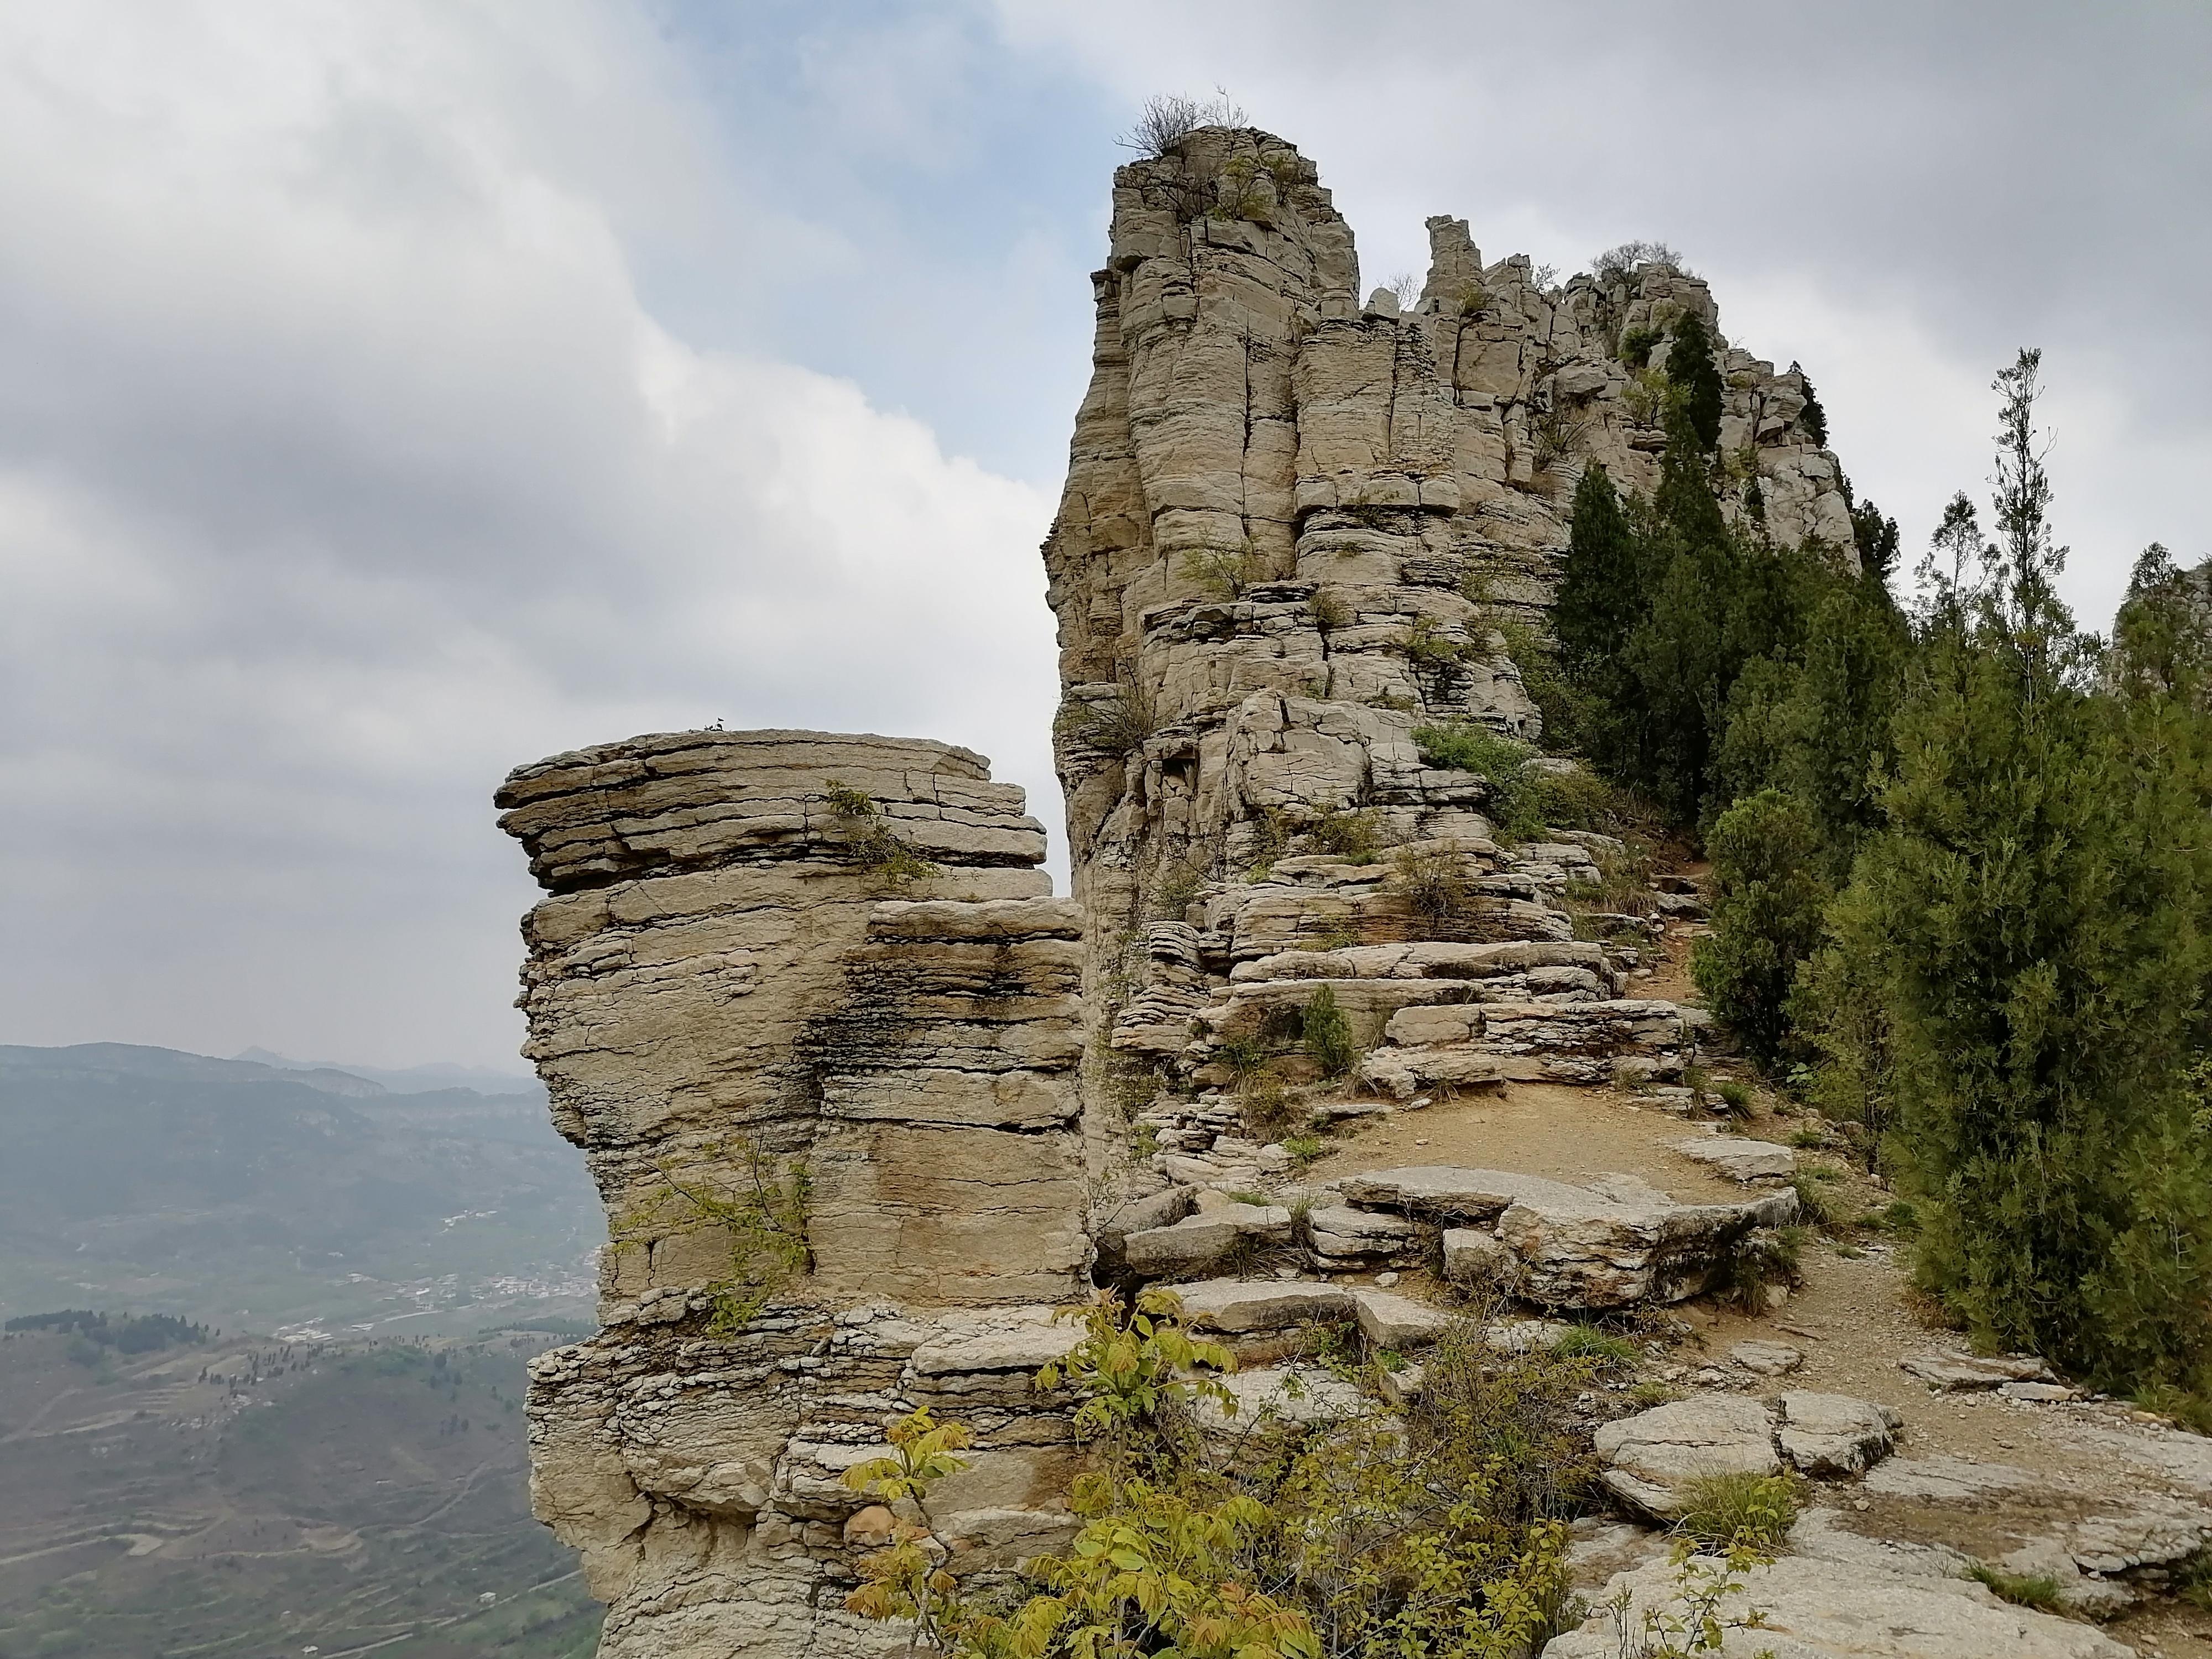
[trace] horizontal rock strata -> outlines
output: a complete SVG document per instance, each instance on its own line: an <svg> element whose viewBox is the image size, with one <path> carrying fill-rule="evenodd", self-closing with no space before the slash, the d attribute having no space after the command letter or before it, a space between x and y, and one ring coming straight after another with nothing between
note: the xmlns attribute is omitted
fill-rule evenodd
<svg viewBox="0 0 2212 1659"><path fill-rule="evenodd" d="M878 1650L889 1634L841 1610L856 1553L886 1539L885 1522L842 1482L845 1469L882 1451L887 1423L927 1404L977 1429L973 1465L936 1493L932 1511L964 1571L992 1570L1066 1542L1073 1455L1060 1403L1036 1394L1033 1372L1070 1344L1050 1310L1081 1291L1089 1261L1079 1114L1081 926L1073 905L1048 896L1041 829L976 755L936 743L816 733L705 732L632 738L518 769L497 798L549 896L528 916L522 1003L557 1126L583 1149L611 1215L599 1335L535 1362L530 1406L535 1510L580 1552L592 1591L610 1603L601 1652L611 1657L714 1651L757 1659ZM738 1248L763 1194L805 1194L767 1212L799 1234L782 1271Z"/></svg>

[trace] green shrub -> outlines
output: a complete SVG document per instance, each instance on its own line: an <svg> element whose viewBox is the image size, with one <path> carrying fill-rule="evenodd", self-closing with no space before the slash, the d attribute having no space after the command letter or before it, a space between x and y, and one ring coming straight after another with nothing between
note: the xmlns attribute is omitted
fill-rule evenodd
<svg viewBox="0 0 2212 1659"><path fill-rule="evenodd" d="M923 858L891 830L878 803L866 793L834 779L824 783L824 798L842 831L846 847L881 886L897 892L941 873L939 866Z"/></svg>
<svg viewBox="0 0 2212 1659"><path fill-rule="evenodd" d="M1501 842L1540 839L1549 829L1592 829L1610 820L1614 809L1613 794L1602 782L1579 769L1558 773L1536 767L1537 751L1528 744L1475 723L1417 727L1413 734L1424 762L1432 767L1468 771L1484 777L1491 789L1485 805Z"/></svg>
<svg viewBox="0 0 2212 1659"><path fill-rule="evenodd" d="M1790 996L1800 966L1819 944L1830 890L1819 872L1820 847L1812 818L1796 800L1767 789L1732 807L1716 824L1710 845L1714 883L1711 935L1696 942L1692 975L1715 1013L1735 1029L1755 1055L1770 1063L1778 1056L1790 1031Z"/></svg>
<svg viewBox="0 0 2212 1659"><path fill-rule="evenodd" d="M1452 638L1434 618L1418 616L1395 643L1395 648L1417 667L1435 671L1455 667L1476 652L1470 641Z"/></svg>
<svg viewBox="0 0 2212 1659"><path fill-rule="evenodd" d="M1800 1214L1806 1220L1822 1228L1833 1228L1842 1218L1842 1209L1815 1170L1800 1170L1790 1176L1789 1183L1797 1194Z"/></svg>
<svg viewBox="0 0 2212 1659"><path fill-rule="evenodd" d="M1725 1115L1734 1119L1742 1119L1749 1116L1752 1103L1751 1092L1747 1085L1736 1079L1723 1079L1716 1086L1715 1091Z"/></svg>
<svg viewBox="0 0 2212 1659"><path fill-rule="evenodd" d="M1793 1288L1802 1282L1801 1260L1804 1230L1794 1225L1774 1230L1757 1229L1741 1240L1729 1257L1720 1298L1752 1315L1763 1315L1768 1310L1767 1292L1771 1286Z"/></svg>
<svg viewBox="0 0 2212 1659"><path fill-rule="evenodd" d="M1668 380L1680 392L1684 413L1700 447L1710 453L1717 443L1723 404L1723 382L1715 358L1712 337L1699 314L1686 311L1676 323L1665 367Z"/></svg>
<svg viewBox="0 0 2212 1659"><path fill-rule="evenodd" d="M1341 805L1324 805L1306 830L1309 841L1316 851L1359 864L1373 862L1382 841L1382 828L1377 812L1372 808L1352 809Z"/></svg>
<svg viewBox="0 0 2212 1659"><path fill-rule="evenodd" d="M1109 698L1100 702L1071 705L1063 710L1059 724L1061 733L1110 756L1126 756L1141 749L1157 728L1158 720L1152 700L1134 686L1124 685Z"/></svg>
<svg viewBox="0 0 2212 1659"><path fill-rule="evenodd" d="M1349 1018L1339 1005L1333 988L1324 986L1306 1002L1302 1012L1302 1044L1308 1056L1325 1077L1336 1078L1350 1072L1359 1056Z"/></svg>
<svg viewBox="0 0 2212 1659"><path fill-rule="evenodd" d="M1646 324L1625 330L1620 338L1618 354L1620 361L1632 370L1641 371L1648 367L1652 351L1662 337L1661 331Z"/></svg>
<svg viewBox="0 0 2212 1659"><path fill-rule="evenodd" d="M1686 1509L1676 1528L1680 1534L1705 1548L1724 1551L1746 1549L1767 1558L1780 1553L1800 1509L1797 1485L1787 1475L1765 1476L1742 1473L1723 1473L1696 1477L1685 1486Z"/></svg>
<svg viewBox="0 0 2212 1659"><path fill-rule="evenodd" d="M1206 546L1185 552L1181 567L1182 575L1219 599L1232 600L1242 598L1250 587L1270 578L1267 559L1249 538L1233 547Z"/></svg>
<svg viewBox="0 0 2212 1659"><path fill-rule="evenodd" d="M1390 890L1401 896L1419 922L1433 929L1443 926L1465 910L1474 892L1466 877L1464 855L1443 846L1399 848L1393 857L1391 872L1387 884Z"/></svg>

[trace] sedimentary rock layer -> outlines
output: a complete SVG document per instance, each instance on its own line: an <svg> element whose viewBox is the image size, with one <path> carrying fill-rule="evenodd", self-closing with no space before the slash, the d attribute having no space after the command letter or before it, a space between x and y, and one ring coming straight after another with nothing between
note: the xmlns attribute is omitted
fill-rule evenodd
<svg viewBox="0 0 2212 1659"><path fill-rule="evenodd" d="M841 1611L856 1553L877 1537L842 1471L881 1449L885 1424L919 1405L938 1404L979 1429L975 1465L939 1494L933 1514L969 1571L1000 1566L1066 1537L1066 1424L1030 1376L1068 1340L1048 1312L1079 1290L1088 1262L1078 1113L1079 921L1038 869L1043 832L978 756L936 743L817 733L700 732L635 738L518 769L497 798L549 896L528 916L522 1005L557 1124L585 1152L610 1214L599 1334L535 1363L531 1403L535 1507L583 1556L592 1591L609 1602L605 1655L735 1654L752 1659L877 1651L889 1634ZM744 1237L763 1213L802 1234L789 1261Z"/></svg>

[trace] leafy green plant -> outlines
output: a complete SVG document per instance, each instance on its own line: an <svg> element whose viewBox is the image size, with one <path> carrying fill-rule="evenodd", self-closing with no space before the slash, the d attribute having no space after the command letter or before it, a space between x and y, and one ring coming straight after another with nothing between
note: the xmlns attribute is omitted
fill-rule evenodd
<svg viewBox="0 0 2212 1659"><path fill-rule="evenodd" d="M1697 1476L1684 1486L1685 1510L1677 1523L1677 1532L1701 1547L1725 1551L1748 1550L1765 1559L1780 1553L1799 1512L1800 1500L1796 1483L1789 1476L1729 1472Z"/></svg>
<svg viewBox="0 0 2212 1659"><path fill-rule="evenodd" d="M1715 1091L1725 1115L1735 1119L1747 1118L1750 1114L1752 1103L1751 1091L1746 1085L1736 1079L1723 1079L1716 1085Z"/></svg>
<svg viewBox="0 0 2212 1659"><path fill-rule="evenodd" d="M710 1328L715 1335L732 1335L756 1317L774 1294L811 1267L806 1234L811 1194L811 1178L804 1158L779 1159L740 1134L703 1149L702 1156L682 1170L671 1160L655 1162L659 1187L614 1230L615 1243L649 1243L669 1235L720 1230L727 1246L729 1271L704 1286L714 1306Z"/></svg>
<svg viewBox="0 0 2212 1659"><path fill-rule="evenodd" d="M1328 1151L1327 1143L1317 1135L1306 1134L1291 1137L1281 1143L1294 1168L1301 1170L1324 1157Z"/></svg>
<svg viewBox="0 0 2212 1659"><path fill-rule="evenodd" d="M1249 538L1233 547L1204 546L1184 553L1182 568L1182 574L1216 597L1229 601L1242 598L1250 587L1269 578L1267 559Z"/></svg>
<svg viewBox="0 0 2212 1659"><path fill-rule="evenodd" d="M1333 988L1325 985L1306 1001L1302 1011L1302 1044L1306 1054L1325 1078L1338 1078L1350 1072L1358 1060L1358 1051L1348 1015L1341 1009Z"/></svg>
<svg viewBox="0 0 2212 1659"><path fill-rule="evenodd" d="M1340 803L1323 803L1305 831L1310 844L1317 851L1358 864L1373 862L1382 838L1379 814L1372 808L1354 809Z"/></svg>
<svg viewBox="0 0 2212 1659"><path fill-rule="evenodd" d="M1155 1286L1127 1301L1103 1291L1083 1308L1059 1310L1054 1318L1078 1322L1083 1334L1066 1355L1039 1370L1037 1387L1048 1391L1065 1384L1084 1400L1073 1419L1079 1431L1098 1437L1117 1457L1126 1455L1141 1431L1181 1441L1187 1438L1192 1406L1207 1400L1229 1416L1237 1409L1235 1396L1212 1375L1236 1370L1235 1358L1219 1344L1191 1336L1182 1322L1180 1297Z"/></svg>
<svg viewBox="0 0 2212 1659"><path fill-rule="evenodd" d="M884 888L900 891L941 873L939 866L925 859L891 830L878 804L866 793L833 779L824 785L824 799L840 825L848 851Z"/></svg>
<svg viewBox="0 0 2212 1659"><path fill-rule="evenodd" d="M895 1526L890 1547L872 1553L860 1562L860 1586L846 1598L847 1608L870 1620L911 1620L915 1627L908 1649L948 1653L959 1641L963 1620L957 1580L939 1565L944 1552L929 1552L930 1528L901 1521ZM974 1443L971 1431L957 1421L938 1424L925 1406L892 1425L886 1433L892 1452L854 1465L842 1477L847 1488L888 1505L911 1502L926 1516L928 1491L938 1482L968 1468L970 1461L957 1455Z"/></svg>
<svg viewBox="0 0 2212 1659"><path fill-rule="evenodd" d="M1680 1390L1672 1384L1656 1378L1644 1378L1638 1381L1631 1388L1626 1397L1631 1406L1639 1411L1650 1409L1682 1397Z"/></svg>
<svg viewBox="0 0 2212 1659"><path fill-rule="evenodd" d="M1355 614L1349 604L1336 590L1319 587L1309 599L1309 613L1316 629L1326 634L1349 626Z"/></svg>
<svg viewBox="0 0 2212 1659"><path fill-rule="evenodd" d="M1759 1628L1765 1624L1765 1613L1753 1607L1738 1615L1724 1613L1729 1598L1740 1595L1747 1586L1746 1574L1765 1559L1757 1551L1734 1547L1720 1556L1692 1553L1677 1558L1674 1595L1667 1603L1645 1609L1640 1620L1632 1626L1634 1593L1625 1587L1603 1606L1613 1621L1619 1659L1690 1659L1725 1654L1729 1632ZM1772 1650L1761 1650L1753 1659L1774 1659Z"/></svg>

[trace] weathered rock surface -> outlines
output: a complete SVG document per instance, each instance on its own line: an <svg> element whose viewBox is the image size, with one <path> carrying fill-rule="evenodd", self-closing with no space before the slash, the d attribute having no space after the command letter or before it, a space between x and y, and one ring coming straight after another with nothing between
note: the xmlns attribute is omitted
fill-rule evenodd
<svg viewBox="0 0 2212 1659"><path fill-rule="evenodd" d="M1743 1574L1741 1591L1724 1598L1719 1611L1723 1620L1747 1621L1757 1612L1758 1627L1728 1630L1720 1651L1725 1659L1746 1659L1769 1651L1778 1659L2131 1659L2133 1651L2087 1626L2003 1602L1978 1583L1884 1572L1865 1562L1844 1563L1802 1556L1787 1556ZM1631 1598L1622 1616L1631 1633L1641 1632L1646 1612L1680 1613L1679 1575L1672 1562L1659 1562L1614 1577L1591 1600L1600 1605L1623 1589ZM1546 1647L1546 1659L1616 1659L1621 1650L1613 1613L1601 1611Z"/></svg>
<svg viewBox="0 0 2212 1659"><path fill-rule="evenodd" d="M1800 1367L1803 1360L1802 1351L1788 1344L1760 1340L1749 1340L1733 1345L1729 1352L1730 1359L1738 1365L1762 1376L1779 1376Z"/></svg>
<svg viewBox="0 0 2212 1659"><path fill-rule="evenodd" d="M1890 1453L1903 1419L1893 1408L1844 1395L1794 1390L1780 1396L1780 1424L1776 1440L1784 1459L1802 1474L1826 1477L1859 1476Z"/></svg>
<svg viewBox="0 0 2212 1659"><path fill-rule="evenodd" d="M1352 1291L1343 1286L1309 1280L1256 1280L1213 1279L1177 1287L1185 1317L1193 1328L1235 1334L1285 1330L1317 1322L1352 1317L1353 1308Z"/></svg>
<svg viewBox="0 0 2212 1659"><path fill-rule="evenodd" d="M1492 833L1499 780L1430 764L1414 731L1457 722L1534 739L1542 726L1500 624L1539 621L1555 580L1575 477L1599 460L1629 489L1656 484L1664 437L1622 334L1644 329L1661 362L1679 316L1712 325L1724 382L1723 441L1778 539L1851 547L1847 486L1804 424L1804 380L1725 343L1705 283L1664 266L1553 286L1522 256L1486 262L1461 220L1431 220L1431 270L1418 304L1363 303L1353 239L1310 163L1270 134L1210 129L1116 173L1090 388L1044 557L1061 656L1055 755L1066 799L1074 900L1050 897L1041 829L977 755L939 743L814 732L683 732L599 745L517 769L498 800L548 896L526 921L523 1005L557 1126L582 1149L610 1212L600 1334L538 1361L531 1397L535 1499L608 1602L608 1659L856 1659L896 1642L841 1611L854 1556L887 1536L884 1515L841 1485L899 1413L929 1403L976 1426L976 1462L931 1504L959 1571L993 1569L1067 1536L1065 1405L1030 1388L1030 1372L1073 1340L1050 1313L1086 1291L1089 1270L1172 1279L1293 1244L1291 1210L1224 1201L1283 1182L1291 1153L1248 1132L1240 1107L1255 1054L1279 1071L1321 1066L1304 1037L1331 1004L1354 1036L1346 1115L1405 1110L1519 1079L1587 1085L1678 1079L1703 1028L1698 1011L1624 994L1659 919L1626 920L1630 945L1580 939L1567 895L1626 854L1612 837L1565 829L1506 847ZM1538 1302L1578 1310L1687 1296L1711 1282L1747 1234L1794 1215L1794 1194L1690 1206L1619 1176L1577 1185L1458 1170L1439 1186L1310 1194L1302 1237L1314 1263L1336 1272L1420 1264L1440 1231L1455 1274L1486 1267ZM1371 1348L1430 1341L1443 1315L1386 1289L1191 1285L1193 1318L1234 1335L1354 1316ZM732 1330L732 1210L803 1166L811 1185L793 1279ZM1289 1373L1239 1383L1311 1411L1329 1382ZM1668 890L1659 909L1694 915L1695 893Z"/></svg>
<svg viewBox="0 0 2212 1659"><path fill-rule="evenodd" d="M1958 1352L1929 1352L1904 1357L1898 1363L1906 1372L1942 1391L1994 1389L2008 1382L2051 1382L2051 1373L2041 1359L2020 1356L1979 1356Z"/></svg>
<svg viewBox="0 0 2212 1659"><path fill-rule="evenodd" d="M1172 1225L1129 1234L1123 1242L1123 1257L1131 1271L1151 1278L1212 1267L1241 1249L1289 1245L1294 1224L1291 1212L1284 1207L1231 1204L1218 1210L1191 1215Z"/></svg>
<svg viewBox="0 0 2212 1659"><path fill-rule="evenodd" d="M882 1449L884 1424L923 1404L979 1426L973 1465L934 1495L939 1534L966 1571L987 1570L1066 1540L1073 1454L1061 1405L1030 1387L1035 1368L1070 1345L1046 1305L1079 1294L1089 1258L1079 1123L1081 920L1036 871L1042 832L975 755L935 743L811 733L706 732L632 738L519 769L498 798L550 896L526 919L523 1006L557 1127L581 1147L609 1207L612 1242L602 1258L602 1332L534 1361L530 1405L534 1510L580 1553L592 1592L608 1602L604 1654L874 1652L883 1632L844 1613L834 1587L884 1529L842 1473ZM803 1165L812 1194L780 1224L799 1229L803 1267L735 1330L715 1324L719 1298L739 1270L729 1220Z"/></svg>
<svg viewBox="0 0 2212 1659"><path fill-rule="evenodd" d="M1795 1170L1796 1155L1788 1146L1726 1135L1716 1135L1676 1142L1676 1149L1685 1156L1740 1182L1786 1178Z"/></svg>
<svg viewBox="0 0 2212 1659"><path fill-rule="evenodd" d="M1782 1225L1796 1216L1796 1195L1787 1188L1737 1203L1681 1204L1632 1176L1597 1176L1583 1187L1516 1172L1418 1165L1345 1176L1336 1184L1349 1204L1433 1221L1479 1224L1446 1229L1444 1264L1448 1278L1496 1278L1529 1300L1561 1309L1601 1310L1646 1300L1676 1301L1705 1290L1753 1229Z"/></svg>
<svg viewBox="0 0 2212 1659"><path fill-rule="evenodd" d="M1775 1448L1773 1419L1759 1401L1735 1395L1708 1394L1689 1396L1601 1426L1595 1437L1597 1452L1608 1466L1601 1477L1607 1487L1633 1510L1665 1522L1678 1519L1684 1507L1686 1487L1698 1477L1722 1474L1776 1474L1783 1467Z"/></svg>

